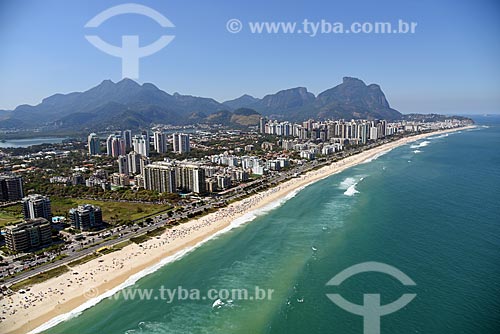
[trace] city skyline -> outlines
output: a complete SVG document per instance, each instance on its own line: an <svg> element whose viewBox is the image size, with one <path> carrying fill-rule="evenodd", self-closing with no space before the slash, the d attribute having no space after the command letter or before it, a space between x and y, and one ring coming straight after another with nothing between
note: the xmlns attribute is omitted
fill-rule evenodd
<svg viewBox="0 0 500 334"><path fill-rule="evenodd" d="M500 167L500 0L333 0L255 1L157 0L0 0L0 207L0 296L3 306L0 318L0 333L208 333L415 333L498 333L500 321L494 310L500 309L500 252Z"/></svg>

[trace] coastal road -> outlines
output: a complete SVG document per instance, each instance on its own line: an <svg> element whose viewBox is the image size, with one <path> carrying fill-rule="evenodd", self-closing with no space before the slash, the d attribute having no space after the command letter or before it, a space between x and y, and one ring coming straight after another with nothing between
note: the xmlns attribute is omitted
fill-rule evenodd
<svg viewBox="0 0 500 334"><path fill-rule="evenodd" d="M69 263L92 253L102 247L111 246L130 239L144 234L159 227L164 227L169 220L180 218L186 218L193 214L202 212L206 209L212 209L217 202L226 203L237 199L246 195L242 190L250 188L249 192L257 192L264 188L269 188L294 177L312 170L312 169L322 167L344 158L386 143L393 140L381 140L383 141L367 145L361 148L345 150L333 155L321 162L315 160L307 162L290 170L283 172L275 172L269 176L247 183L244 187L237 187L228 194L215 199L204 205L179 212L174 212L170 218L164 219L164 214L160 214L154 217L155 223L139 228L134 232L132 227L126 227L131 233L124 234L114 239L105 241L88 247L79 251L66 253L68 257L51 263L47 263L28 271L22 272L13 277L5 279L4 284L9 286L13 284L36 275ZM253 188L256 184L257 187ZM147 217L143 217L142 220ZM234 193L236 191L240 192Z"/></svg>

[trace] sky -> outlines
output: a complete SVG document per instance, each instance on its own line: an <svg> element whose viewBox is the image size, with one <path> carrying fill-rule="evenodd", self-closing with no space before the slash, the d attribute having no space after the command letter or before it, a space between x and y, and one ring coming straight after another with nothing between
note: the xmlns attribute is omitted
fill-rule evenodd
<svg viewBox="0 0 500 334"><path fill-rule="evenodd" d="M341 83L344 76L356 77L366 82L380 84L392 107L404 113L444 113L449 114L500 113L500 1L494 0L424 0L280 1L274 0L230 1L172 0L132 1L154 9L169 19L176 27L165 28L146 16L135 14L124 14L110 18L96 28L85 28L85 24L100 12L111 7L132 2L108 0L0 0L0 109L12 109L21 104L37 104L52 94L86 90L106 79L118 81L122 78L122 59L104 53L88 42L84 35L97 35L109 44L120 46L123 35L138 35L141 47L150 44L164 34L175 35L174 40L158 52L140 59L138 83L150 82L169 93L178 93L215 98L220 102L247 94L259 97L284 89L301 86L316 94ZM390 22L395 25L400 20L417 23L415 34L316 34L257 34L250 31L249 22L296 22L301 25L304 19L313 22L340 22L349 27L352 22ZM227 21L237 18L243 25L239 34L227 31Z"/></svg>

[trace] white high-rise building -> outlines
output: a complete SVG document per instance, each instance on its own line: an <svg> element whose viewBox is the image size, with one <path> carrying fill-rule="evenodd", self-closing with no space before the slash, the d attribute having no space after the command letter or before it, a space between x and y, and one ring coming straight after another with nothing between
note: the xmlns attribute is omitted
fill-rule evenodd
<svg viewBox="0 0 500 334"><path fill-rule="evenodd" d="M132 140L134 151L137 153L141 154L142 156L147 157L149 156L149 138L145 135L135 135Z"/></svg>
<svg viewBox="0 0 500 334"><path fill-rule="evenodd" d="M108 136L106 142L106 154L110 156L112 156L112 143L114 136L113 134L112 134Z"/></svg>
<svg viewBox="0 0 500 334"><path fill-rule="evenodd" d="M22 199L23 210L23 214L25 219L45 218L50 222L52 218L51 209L51 205L49 197L44 196L37 194L32 194Z"/></svg>
<svg viewBox="0 0 500 334"><path fill-rule="evenodd" d="M158 131L154 133L154 147L155 151L159 153L163 153L167 152L167 139L166 134L163 133L159 131Z"/></svg>
<svg viewBox="0 0 500 334"><path fill-rule="evenodd" d="M378 136L378 131L377 127L373 126L370 129L370 139L373 140L377 140Z"/></svg>
<svg viewBox="0 0 500 334"><path fill-rule="evenodd" d="M167 192L168 193L172 193L176 192L176 187L175 168L165 165L155 164L145 166L143 173L144 181L144 185L145 189L157 191L161 193Z"/></svg>
<svg viewBox="0 0 500 334"><path fill-rule="evenodd" d="M190 138L189 134L178 133L174 133L172 139L173 137L173 151L177 153L186 153L190 152Z"/></svg>
<svg viewBox="0 0 500 334"><path fill-rule="evenodd" d="M129 173L136 174L140 174L141 172L141 161L142 155L134 151L133 151L129 153L128 152L127 159L128 169Z"/></svg>

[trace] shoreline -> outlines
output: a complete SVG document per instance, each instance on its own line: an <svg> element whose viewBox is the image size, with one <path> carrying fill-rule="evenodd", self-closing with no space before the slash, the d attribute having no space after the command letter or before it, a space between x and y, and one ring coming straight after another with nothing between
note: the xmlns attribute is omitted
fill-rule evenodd
<svg viewBox="0 0 500 334"><path fill-rule="evenodd" d="M397 147L422 139L447 133L470 129L475 126L468 126L431 132L403 138L373 148L343 159L284 182L276 186L229 205L207 215L167 230L160 236L149 240L141 244L130 244L119 251L107 254L86 263L73 267L66 273L31 287L30 291L24 294L17 293L1 300L2 306L9 314L2 314L7 318L0 323L0 332L8 334L26 333L34 330L43 331L69 318L74 314L94 305L107 296L135 282L146 275L183 256L207 241L234 228L252 220L257 216L273 209L292 197L306 186L356 165L373 160ZM10 314L14 309L18 310L14 314Z"/></svg>

